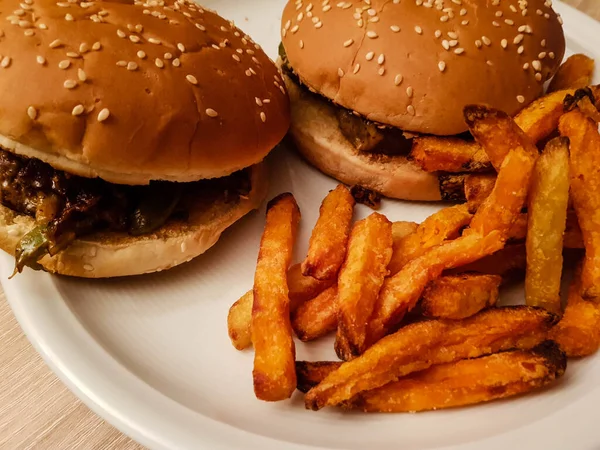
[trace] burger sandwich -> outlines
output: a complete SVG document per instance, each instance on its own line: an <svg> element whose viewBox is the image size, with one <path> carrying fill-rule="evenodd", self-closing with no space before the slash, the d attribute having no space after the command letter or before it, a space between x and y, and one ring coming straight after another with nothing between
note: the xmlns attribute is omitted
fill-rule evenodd
<svg viewBox="0 0 600 450"><path fill-rule="evenodd" d="M277 68L254 41L230 22L188 0L156 1L7 0L2 3L0 42L0 248L16 256L17 272L27 266L65 275L94 278L142 274L168 269L198 256L214 245L224 230L261 203L266 194L267 177L262 160L287 132L290 118L288 97Z"/></svg>

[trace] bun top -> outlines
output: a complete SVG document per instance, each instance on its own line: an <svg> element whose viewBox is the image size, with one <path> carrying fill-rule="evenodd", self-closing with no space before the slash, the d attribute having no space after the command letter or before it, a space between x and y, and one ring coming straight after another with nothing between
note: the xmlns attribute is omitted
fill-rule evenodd
<svg viewBox="0 0 600 450"><path fill-rule="evenodd" d="M166 1L159 0L135 1L120 0L87 2L76 0L4 0L2 4L0 42L0 145L15 152L41 159L62 170L88 177L99 176L113 183L142 184L157 179L181 182L223 176L261 161L286 133L289 125L289 100L276 66L252 39L220 16L188 0Z"/></svg>
<svg viewBox="0 0 600 450"><path fill-rule="evenodd" d="M551 0L370 0L322 1L290 0L285 9L282 21L282 39L290 64L303 83L343 107L353 110L368 119L409 131L442 135L458 134L467 130L461 112L466 104L483 103L513 114L542 94L544 82L553 76L564 56L565 41L560 18L553 10Z"/></svg>

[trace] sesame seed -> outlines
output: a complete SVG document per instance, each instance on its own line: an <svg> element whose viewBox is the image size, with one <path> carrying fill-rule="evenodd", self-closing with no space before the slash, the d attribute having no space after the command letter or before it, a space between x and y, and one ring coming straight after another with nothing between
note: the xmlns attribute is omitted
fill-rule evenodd
<svg viewBox="0 0 600 450"><path fill-rule="evenodd" d="M385 74L386 70L384 67L382 67L378 70L378 74L381 76L383 76Z"/></svg>
<svg viewBox="0 0 600 450"><path fill-rule="evenodd" d="M481 40L477 40L476 39L475 44L477 48L481 48L483 44Z"/></svg>
<svg viewBox="0 0 600 450"><path fill-rule="evenodd" d="M369 61L373 60L375 53L371 51L366 54L366 60Z"/></svg>
<svg viewBox="0 0 600 450"><path fill-rule="evenodd" d="M186 76L186 80L190 83L197 86L198 82L196 78L196 77L190 74L189 74L187 75Z"/></svg>
<svg viewBox="0 0 600 450"><path fill-rule="evenodd" d="M298 25L294 25L296 26L292 27L290 31L293 33L291 34L295 34L299 29L299 26Z"/></svg>
<svg viewBox="0 0 600 450"><path fill-rule="evenodd" d="M29 106L27 109L27 114L31 120L35 120L37 116L38 112L37 111L33 106Z"/></svg>
<svg viewBox="0 0 600 450"><path fill-rule="evenodd" d="M84 106L80 104L78 104L73 108L72 113L73 116L78 116L84 113Z"/></svg>
<svg viewBox="0 0 600 450"><path fill-rule="evenodd" d="M436 30L434 34L436 38L440 38L442 36L442 32L440 30Z"/></svg>
<svg viewBox="0 0 600 450"><path fill-rule="evenodd" d="M134 71L138 69L138 64L134 62L129 62L127 65L127 70L132 71Z"/></svg>
<svg viewBox="0 0 600 450"><path fill-rule="evenodd" d="M536 71L540 71L542 70L542 66L540 61L539 60L535 60L533 61L532 62L532 66Z"/></svg>
<svg viewBox="0 0 600 450"><path fill-rule="evenodd" d="M409 86L406 90L406 93L409 98L412 98L414 93L414 89L413 88Z"/></svg>
<svg viewBox="0 0 600 450"><path fill-rule="evenodd" d="M441 17L440 20L442 22L447 22L449 20L449 16L447 15L445 15Z"/></svg>
<svg viewBox="0 0 600 450"><path fill-rule="evenodd" d="M18 22L19 27L24 28L28 28L32 26L31 22L30 22L26 20L22 20Z"/></svg>
<svg viewBox="0 0 600 450"><path fill-rule="evenodd" d="M135 35L130 35L129 38L131 42L136 43L138 43L142 40L141 39L139 36Z"/></svg>
<svg viewBox="0 0 600 450"><path fill-rule="evenodd" d="M378 38L378 34L374 31L371 30L366 33L367 37L371 39L375 39Z"/></svg>
<svg viewBox="0 0 600 450"><path fill-rule="evenodd" d="M263 103L261 99L257 97L255 97L255 101L257 105L257 106L262 107L263 105Z"/></svg>
<svg viewBox="0 0 600 450"><path fill-rule="evenodd" d="M540 52L538 56L539 59L544 59L547 55L547 53L545 52Z"/></svg>
<svg viewBox="0 0 600 450"><path fill-rule="evenodd" d="M205 110L205 111L208 116L214 118L219 116L218 112L211 108L209 108Z"/></svg>
<svg viewBox="0 0 600 450"><path fill-rule="evenodd" d="M110 112L109 109L105 108L103 108L99 113L97 117L98 122L102 122L106 121L109 117L110 116Z"/></svg>
<svg viewBox="0 0 600 450"><path fill-rule="evenodd" d="M419 26L415 26L415 28L414 28L416 33L420 35L424 32L423 31L421 27Z"/></svg>
<svg viewBox="0 0 600 450"><path fill-rule="evenodd" d="M357 63L354 68L353 71L354 74L357 74L360 70L361 67L359 63Z"/></svg>
<svg viewBox="0 0 600 450"><path fill-rule="evenodd" d="M235 61L240 62L241 62L241 58L236 54L232 54L232 57Z"/></svg>
<svg viewBox="0 0 600 450"><path fill-rule="evenodd" d="M77 82L74 80L66 80L63 85L64 87L68 89L72 89L76 87L77 86Z"/></svg>
<svg viewBox="0 0 600 450"><path fill-rule="evenodd" d="M67 52L66 55L67 57L74 58L78 58L82 55L77 54L79 53L73 52Z"/></svg>
<svg viewBox="0 0 600 450"><path fill-rule="evenodd" d="M490 46L491 44L491 40L486 36L482 36L482 41L486 46Z"/></svg>
<svg viewBox="0 0 600 450"><path fill-rule="evenodd" d="M542 74L538 72L538 73L535 74L535 77L536 81L541 82L543 77L542 78Z"/></svg>
<svg viewBox="0 0 600 450"><path fill-rule="evenodd" d="M514 26L514 21L510 19L505 19L505 21L504 21L507 25Z"/></svg>
<svg viewBox="0 0 600 450"><path fill-rule="evenodd" d="M530 64L529 63L525 63L523 66L523 70L528 70L530 66Z"/></svg>
<svg viewBox="0 0 600 450"><path fill-rule="evenodd" d="M456 47L458 45L458 41L456 40L452 40L448 42L449 47Z"/></svg>
<svg viewBox="0 0 600 450"><path fill-rule="evenodd" d="M450 45L448 41L447 40L443 40L442 43L442 45L445 50L449 50L450 49Z"/></svg>
<svg viewBox="0 0 600 450"><path fill-rule="evenodd" d="M153 44L160 45L161 43L162 42L158 39L152 38L148 38L148 42Z"/></svg>
<svg viewBox="0 0 600 450"><path fill-rule="evenodd" d="M350 47L354 42L354 40L352 39L348 39L350 40L345 41L343 45L345 47Z"/></svg>
<svg viewBox="0 0 600 450"><path fill-rule="evenodd" d="M43 56L39 55L36 58L37 63L41 65L44 65L46 63L46 59Z"/></svg>
<svg viewBox="0 0 600 450"><path fill-rule="evenodd" d="M438 64L438 69L439 67L440 72L444 72L446 68L446 63L444 61L440 61Z"/></svg>
<svg viewBox="0 0 600 450"><path fill-rule="evenodd" d="M318 22L313 26L318 29L322 28L323 25L322 22L318 21L320 22Z"/></svg>
<svg viewBox="0 0 600 450"><path fill-rule="evenodd" d="M97 51L99 51L102 47L101 43L99 42L95 42L92 46L92 50Z"/></svg>
<svg viewBox="0 0 600 450"><path fill-rule="evenodd" d="M48 28L46 24L42 23L41 23L37 25L40 30L47 30Z"/></svg>
<svg viewBox="0 0 600 450"><path fill-rule="evenodd" d="M66 14L65 16L65 20L69 21L73 21L74 19L72 15L70 14Z"/></svg>
<svg viewBox="0 0 600 450"><path fill-rule="evenodd" d="M400 27L395 25L392 25L390 28L392 32L396 33L400 32Z"/></svg>
<svg viewBox="0 0 600 450"><path fill-rule="evenodd" d="M555 53L553 52L549 52L548 55L550 58L551 59L555 59Z"/></svg>
<svg viewBox="0 0 600 450"><path fill-rule="evenodd" d="M143 26L141 24L137 24L135 27L136 32L141 33L143 30Z"/></svg>
<svg viewBox="0 0 600 450"><path fill-rule="evenodd" d="M126 33L119 29L116 32L117 36L121 38L125 38L126 37Z"/></svg>
<svg viewBox="0 0 600 450"><path fill-rule="evenodd" d="M501 17L503 16L503 12L501 11L497 11L495 14L496 17Z"/></svg>
<svg viewBox="0 0 600 450"><path fill-rule="evenodd" d="M5 56L0 62L0 67L5 68L7 68L11 63L11 58L7 56Z"/></svg>
<svg viewBox="0 0 600 450"><path fill-rule="evenodd" d="M520 46L517 51L519 55L520 54L524 53L524 46Z"/></svg>
<svg viewBox="0 0 600 450"><path fill-rule="evenodd" d="M72 63L68 60L63 60L58 63L58 67L63 70L67 69L71 64Z"/></svg>
<svg viewBox="0 0 600 450"><path fill-rule="evenodd" d="M505 49L507 48L508 44L508 43L507 39L502 39L501 44L501 46Z"/></svg>
<svg viewBox="0 0 600 450"><path fill-rule="evenodd" d="M49 44L50 49L51 48L57 48L63 45L61 41L59 39L57 39L53 41Z"/></svg>
<svg viewBox="0 0 600 450"><path fill-rule="evenodd" d="M85 82L87 80L87 76L84 70L80 68L78 70L78 77L81 82Z"/></svg>
<svg viewBox="0 0 600 450"><path fill-rule="evenodd" d="M34 30L30 29L28 29L24 31L24 35L28 37L34 36L35 34Z"/></svg>
<svg viewBox="0 0 600 450"><path fill-rule="evenodd" d="M266 123L267 119L266 113L262 112L260 114L261 121L264 123Z"/></svg>
<svg viewBox="0 0 600 450"><path fill-rule="evenodd" d="M494 21L492 22L493 26L498 27L500 27L500 24L496 21Z"/></svg>
<svg viewBox="0 0 600 450"><path fill-rule="evenodd" d="M146 53L144 51L140 50L137 52L137 56L141 59L145 59L146 57Z"/></svg>
<svg viewBox="0 0 600 450"><path fill-rule="evenodd" d="M397 74L394 80L395 85L398 86L402 83L403 79L403 76L401 74Z"/></svg>
<svg viewBox="0 0 600 450"><path fill-rule="evenodd" d="M164 55L164 59L166 60L170 60L174 57L173 56L170 52L166 52Z"/></svg>
<svg viewBox="0 0 600 450"><path fill-rule="evenodd" d="M161 68L165 67L164 66L164 63L162 59L156 57L155 62L156 67Z"/></svg>
<svg viewBox="0 0 600 450"><path fill-rule="evenodd" d="M460 55L464 53L465 51L465 49L463 48L458 48L454 50L454 52L456 55Z"/></svg>
<svg viewBox="0 0 600 450"><path fill-rule="evenodd" d="M447 34L450 38L455 40L459 38L458 37L457 33L453 32L448 32Z"/></svg>
<svg viewBox="0 0 600 450"><path fill-rule="evenodd" d="M85 43L81 43L79 47L79 52L81 53L85 53L89 51L89 46Z"/></svg>
<svg viewBox="0 0 600 450"><path fill-rule="evenodd" d="M202 25L198 23L195 24L196 28L197 28L202 31L206 31L206 28Z"/></svg>
<svg viewBox="0 0 600 450"><path fill-rule="evenodd" d="M378 57L378 61L377 61L379 65L380 65L384 64L385 60L385 58L384 54L382 54Z"/></svg>
<svg viewBox="0 0 600 450"><path fill-rule="evenodd" d="M127 62L123 60L121 60L117 62L116 65L120 67L125 67L127 66Z"/></svg>
<svg viewBox="0 0 600 450"><path fill-rule="evenodd" d="M408 105L407 107L407 111L410 115L414 116L415 114L415 109L413 105Z"/></svg>
<svg viewBox="0 0 600 450"><path fill-rule="evenodd" d="M177 58L176 58L172 61L172 65L175 67L179 67L181 64L179 59Z"/></svg>
<svg viewBox="0 0 600 450"><path fill-rule="evenodd" d="M525 97L521 95L519 95L516 97L518 102L522 104L523 103L525 102Z"/></svg>
<svg viewBox="0 0 600 450"><path fill-rule="evenodd" d="M304 47L304 41L302 40L300 40L299 43L300 48L303 49Z"/></svg>
<svg viewBox="0 0 600 450"><path fill-rule="evenodd" d="M513 43L516 45L520 44L524 39L524 35L523 34L519 34L514 38Z"/></svg>
<svg viewBox="0 0 600 450"><path fill-rule="evenodd" d="M339 68L338 69L338 75L340 78L344 77L345 73L344 73L343 69Z"/></svg>
<svg viewBox="0 0 600 450"><path fill-rule="evenodd" d="M178 48L180 52L184 53L186 50L185 46L181 43L179 43L177 44L177 48Z"/></svg>
<svg viewBox="0 0 600 450"><path fill-rule="evenodd" d="M487 59L486 64L489 66L493 66L493 65L492 61L488 60Z"/></svg>

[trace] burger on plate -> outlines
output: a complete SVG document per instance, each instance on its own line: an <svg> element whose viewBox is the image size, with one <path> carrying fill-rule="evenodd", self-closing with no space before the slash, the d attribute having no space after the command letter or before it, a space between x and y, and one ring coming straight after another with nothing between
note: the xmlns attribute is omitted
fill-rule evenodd
<svg viewBox="0 0 600 450"><path fill-rule="evenodd" d="M67 275L98 278L140 274L167 269L194 258L214 245L224 230L260 204L266 193L266 175L262 160L287 132L290 118L289 100L276 66L252 39L226 20L190 1L96 1L7 0L2 3L0 49L0 248L16 255L18 271L27 266Z"/></svg>
<svg viewBox="0 0 600 450"><path fill-rule="evenodd" d="M466 105L481 103L514 114L541 95L546 81L554 75L564 57L565 41L560 18L554 11L550 0L370 0L322 1L290 0L283 12L281 57L292 104L291 134L301 154L319 169L344 183L362 186L393 198L430 201L453 198L453 191L446 186L452 177L442 173L426 173L408 158L413 138L420 135L455 136L467 131L462 111Z"/></svg>

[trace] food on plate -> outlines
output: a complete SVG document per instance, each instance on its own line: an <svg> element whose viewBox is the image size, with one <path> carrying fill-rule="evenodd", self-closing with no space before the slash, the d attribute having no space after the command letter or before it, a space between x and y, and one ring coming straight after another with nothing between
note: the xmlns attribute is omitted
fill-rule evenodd
<svg viewBox="0 0 600 450"><path fill-rule="evenodd" d="M435 172L440 171L453 173L472 172L486 172L490 171L492 167L489 159L485 151L476 142L458 138L431 136L422 136L414 138L411 155L414 161L426 172Z"/></svg>
<svg viewBox="0 0 600 450"><path fill-rule="evenodd" d="M328 288L314 298L304 303L291 313L292 328L299 339L306 342L316 339L338 329L338 307L337 303L338 291L337 284Z"/></svg>
<svg viewBox="0 0 600 450"><path fill-rule="evenodd" d="M259 399L267 401L278 401L291 397L296 385L295 362L295 349L290 321L290 314L287 279L287 270L290 265L300 217L300 211L294 197L287 192L270 201L267 207L266 223L260 245L253 290L252 321L251 329L253 346L255 350L253 375L255 396Z"/></svg>
<svg viewBox="0 0 600 450"><path fill-rule="evenodd" d="M367 346L368 322L373 313L377 299L385 278L388 273L388 265L392 256L392 224L386 217L378 213L373 213L368 217L356 223L353 228L349 238L347 255L339 274L338 283L337 305L338 309L338 326L335 346L336 352L341 359L348 360L363 353Z"/></svg>
<svg viewBox="0 0 600 450"><path fill-rule="evenodd" d="M310 238L308 253L302 265L302 272L304 276L310 276L319 280L332 280L336 279L338 272L344 261L346 254L346 249L351 228L355 202L349 190L344 185L338 185L324 200L320 209L320 215Z"/></svg>
<svg viewBox="0 0 600 450"><path fill-rule="evenodd" d="M362 392L340 405L346 409L357 409L366 412L415 412L471 405L526 393L548 385L564 374L567 364L566 355L555 342L545 341L530 350L510 350L486 356L439 365L409 375L375 389ZM297 362L298 389L303 392L307 392L340 366L340 363L330 362Z"/></svg>
<svg viewBox="0 0 600 450"><path fill-rule="evenodd" d="M482 258L472 263L460 266L447 272L448 274L475 273L501 276L505 279L510 279L513 275L524 273L526 266L526 254L525 243L521 244L515 244L507 245L502 249L488 256Z"/></svg>
<svg viewBox="0 0 600 450"><path fill-rule="evenodd" d="M569 196L569 143L567 138L555 138L546 145L545 149L536 162L529 194L526 243L527 265L525 283L525 297L527 305L541 307L558 314L562 311L560 293L563 262L563 241L566 225Z"/></svg>
<svg viewBox="0 0 600 450"><path fill-rule="evenodd" d="M395 333L382 339L357 358L343 364L307 393L305 400L306 407L315 410L328 406L337 405L352 398L359 393L380 387L399 378L432 366L480 356L514 348L528 350L545 340L550 327L557 322L557 316L542 309L521 306L491 309L470 318L459 321L433 320L407 325Z"/></svg>
<svg viewBox="0 0 600 450"><path fill-rule="evenodd" d="M231 306L228 315L228 333L234 347L239 350L244 350L252 345L251 334L252 307L253 299L253 291L251 290L246 293ZM320 281L310 277L303 276L301 272L301 264L295 264L287 271L287 282L289 291L290 311L293 312L303 303L313 298L333 284L333 281Z"/></svg>
<svg viewBox="0 0 600 450"><path fill-rule="evenodd" d="M425 135L457 137L467 131L462 115L464 106L471 104L485 104L504 111L512 116L542 95L545 82L555 74L564 55L565 41L560 19L546 0L531 0L514 5L504 2L483 9L478 2L448 3L445 8L436 8L429 2L371 0L369 4L345 2L323 6L324 10L308 11L297 2L289 0L282 17L280 57L292 104L291 134L300 152L308 161L327 174L349 185L357 184L390 197L411 200L457 199L457 188L465 178L460 174L428 172L409 157L414 138Z"/></svg>
<svg viewBox="0 0 600 450"><path fill-rule="evenodd" d="M473 274L460 274L462 275L444 276L430 282L423 292L420 305L422 314L426 317L445 319L458 320L473 316L484 309L495 305L499 296L499 288L503 277L495 275Z"/></svg>
<svg viewBox="0 0 600 450"><path fill-rule="evenodd" d="M464 227L468 226L472 218L472 214L470 214L466 205L457 205L457 206L445 208L432 215L419 225L413 233L408 234L402 238L394 240L393 255L389 265L390 274L393 275L397 273L410 261L422 255L429 249L447 240L458 237L459 233Z"/></svg>
<svg viewBox="0 0 600 450"><path fill-rule="evenodd" d="M598 125L577 109L575 109L561 116L559 128L562 135L570 139L570 178L571 196L581 229L586 252L583 268L581 288L583 297L600 302L600 173L598 169L600 165L600 135L598 131Z"/></svg>
<svg viewBox="0 0 600 450"><path fill-rule="evenodd" d="M0 249L15 255L17 272L26 266L72 276L95 278L131 275L165 270L198 256L214 245L224 230L261 203L266 194L267 173L261 162L287 132L290 119L289 100L277 68L255 42L225 19L188 1L146 4L130 2L61 2L36 0L35 5L11 0L2 3L5 16L0 52L3 56L0 88L4 94L0 128Z"/></svg>
<svg viewBox="0 0 600 450"><path fill-rule="evenodd" d="M356 203L365 205L374 210L378 210L381 206L381 195L375 191L364 187L359 185L355 185L351 187L351 194L354 199Z"/></svg>
<svg viewBox="0 0 600 450"><path fill-rule="evenodd" d="M565 111L570 111L576 108L590 119L596 123L600 123L600 111L597 109L600 108L600 99L596 97L600 94L600 92L597 92L598 88L597 85L579 89L572 95L566 95L564 102L564 107Z"/></svg>
<svg viewBox="0 0 600 450"><path fill-rule="evenodd" d="M568 357L581 357L590 355L596 352L600 347L600 305L594 302L588 301L582 298L581 293L581 277L582 273L580 265L577 269L569 290L567 303L562 320L550 331L550 338L556 341L566 353Z"/></svg>
<svg viewBox="0 0 600 450"><path fill-rule="evenodd" d="M497 176L494 172L489 174L470 174L466 176L464 184L465 197L468 207L469 213L475 213L484 201L491 193L496 182Z"/></svg>
<svg viewBox="0 0 600 450"><path fill-rule="evenodd" d="M413 233L418 229L419 225L415 222L401 221L397 221L392 224L392 234L394 245L403 239L407 236Z"/></svg>
<svg viewBox="0 0 600 450"><path fill-rule="evenodd" d="M595 61L591 58L583 54L576 54L569 57L559 68L556 74L549 85L548 91L551 92L567 89L577 89L585 87L591 84L595 67Z"/></svg>

